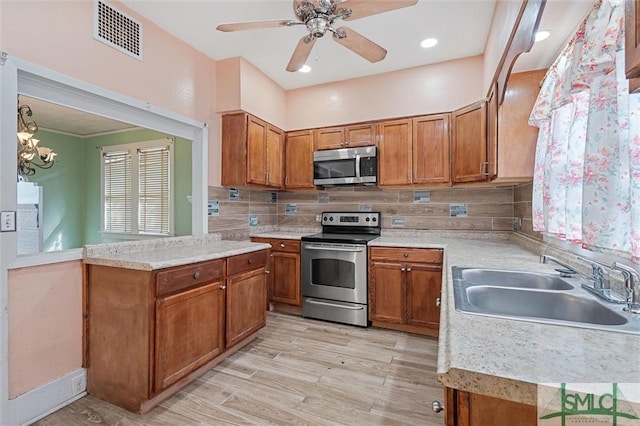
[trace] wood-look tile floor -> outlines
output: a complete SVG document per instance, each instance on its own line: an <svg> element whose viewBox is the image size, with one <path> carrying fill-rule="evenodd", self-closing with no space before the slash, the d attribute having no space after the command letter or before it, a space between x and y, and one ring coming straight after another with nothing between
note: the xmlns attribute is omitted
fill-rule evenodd
<svg viewBox="0 0 640 426"><path fill-rule="evenodd" d="M249 424L304 425L443 425L443 414L433 414L430 403L435 399L442 400L443 388L436 381L437 339L404 333L371 328L362 328L305 319L272 312L268 314L267 326L259 332L256 340L222 362L203 376L148 413L139 416L88 395L35 423L40 426L95 425L172 425L245 425Z"/></svg>

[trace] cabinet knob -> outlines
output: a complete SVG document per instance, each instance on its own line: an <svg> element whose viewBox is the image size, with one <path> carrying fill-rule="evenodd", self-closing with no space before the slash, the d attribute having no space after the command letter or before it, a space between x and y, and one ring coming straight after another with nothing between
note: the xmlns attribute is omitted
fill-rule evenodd
<svg viewBox="0 0 640 426"><path fill-rule="evenodd" d="M404 253L403 256L405 258L406 258L410 255L408 253Z"/></svg>
<svg viewBox="0 0 640 426"><path fill-rule="evenodd" d="M405 267L401 267L401 271L403 272L407 269Z"/></svg>
<svg viewBox="0 0 640 426"><path fill-rule="evenodd" d="M200 277L200 273L197 271L193 273L193 277L194 279L198 279Z"/></svg>
<svg viewBox="0 0 640 426"><path fill-rule="evenodd" d="M285 247L285 244L284 243L280 243L280 247L283 248Z"/></svg>
<svg viewBox="0 0 640 426"><path fill-rule="evenodd" d="M226 285L224 285L220 287L221 290L225 290L226 289Z"/></svg>
<svg viewBox="0 0 640 426"><path fill-rule="evenodd" d="M446 408L438 401L436 400L432 402L432 409L435 413L439 413L443 411Z"/></svg>
<svg viewBox="0 0 640 426"><path fill-rule="evenodd" d="M248 260L248 264L252 264L253 262L252 258L249 258Z"/></svg>
<svg viewBox="0 0 640 426"><path fill-rule="evenodd" d="M270 272L267 268L265 271L265 274L269 274Z"/></svg>
<svg viewBox="0 0 640 426"><path fill-rule="evenodd" d="M411 267L407 267L407 272L411 272Z"/></svg>
<svg viewBox="0 0 640 426"><path fill-rule="evenodd" d="M441 298L439 297L437 298L436 299L435 305L438 307L442 306L441 305Z"/></svg>

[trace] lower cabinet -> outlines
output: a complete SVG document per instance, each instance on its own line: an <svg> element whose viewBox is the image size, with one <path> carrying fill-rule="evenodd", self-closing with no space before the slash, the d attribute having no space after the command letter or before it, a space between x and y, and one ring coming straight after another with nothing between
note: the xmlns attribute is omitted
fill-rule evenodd
<svg viewBox="0 0 640 426"><path fill-rule="evenodd" d="M443 251L438 249L426 249L383 247L370 247L369 252L370 259L369 284L369 317L374 326L389 328L434 336L438 336L440 311L439 306L441 288Z"/></svg>
<svg viewBox="0 0 640 426"><path fill-rule="evenodd" d="M536 406L529 405L484 395L449 388L445 388L445 404L444 409L446 426L477 426L498 425L521 426L536 426L538 422Z"/></svg>
<svg viewBox="0 0 640 426"><path fill-rule="evenodd" d="M271 251L269 265L269 301L290 305L297 307L301 306L301 274L300 241L289 239L277 239L252 237L251 242L257 242L266 243L271 245Z"/></svg>
<svg viewBox="0 0 640 426"><path fill-rule="evenodd" d="M144 413L205 372L222 359L250 341L255 332L266 324L266 280L265 269L268 256L267 249L236 256L155 271L144 271L97 265L87 265L86 295L87 299L87 389L89 394L132 411Z"/></svg>

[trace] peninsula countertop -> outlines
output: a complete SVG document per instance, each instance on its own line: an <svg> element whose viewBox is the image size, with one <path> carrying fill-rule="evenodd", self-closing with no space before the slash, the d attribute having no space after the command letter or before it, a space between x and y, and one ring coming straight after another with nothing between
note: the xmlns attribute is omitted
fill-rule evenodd
<svg viewBox="0 0 640 426"><path fill-rule="evenodd" d="M85 246L84 263L91 264L141 270L154 270L232 256L271 248L269 244L241 241L221 240L218 234L193 237L183 237L167 238L156 240L147 240L131 242Z"/></svg>
<svg viewBox="0 0 640 426"><path fill-rule="evenodd" d="M424 234L417 237L382 237L371 242L370 246L400 246L444 249L441 316L438 358L438 379L444 386L534 405L537 401L537 383L640 383L640 335L635 335L559 325L554 325L465 314L455 310L451 273L451 266L472 267L488 267L504 269L537 271L555 273L553 265L540 264L538 254L523 248L516 242Z"/></svg>

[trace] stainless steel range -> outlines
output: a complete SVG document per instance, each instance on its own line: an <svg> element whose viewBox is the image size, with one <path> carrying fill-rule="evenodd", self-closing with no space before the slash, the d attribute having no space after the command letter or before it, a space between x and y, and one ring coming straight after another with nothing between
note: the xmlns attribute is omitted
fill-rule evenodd
<svg viewBox="0 0 640 426"><path fill-rule="evenodd" d="M302 237L301 265L303 306L302 313L304 317L314 318L366 327L368 323L368 286L367 243L380 235L381 217L379 212L324 212L322 216L322 233Z"/></svg>

